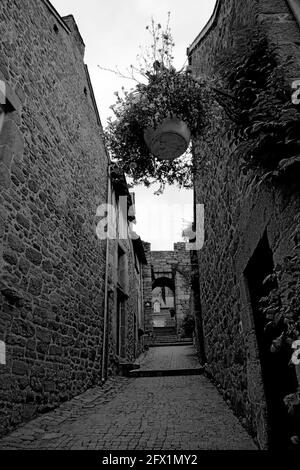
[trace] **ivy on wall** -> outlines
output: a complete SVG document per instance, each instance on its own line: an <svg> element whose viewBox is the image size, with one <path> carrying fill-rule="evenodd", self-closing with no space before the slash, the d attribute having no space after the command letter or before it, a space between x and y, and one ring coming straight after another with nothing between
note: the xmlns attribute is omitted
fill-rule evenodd
<svg viewBox="0 0 300 470"><path fill-rule="evenodd" d="M260 300L260 313L268 320L265 328L276 336L271 345L270 352L275 355L279 355L286 350L290 356L289 367L295 368L295 374L298 381L298 388L294 392L287 395L283 398L288 414L293 423L293 432L291 436L291 443L295 446L300 446L300 337L300 247L299 224L293 237L295 242L294 250L277 265L274 272L265 279L264 283L271 283L273 288L270 291L268 296L264 297Z"/></svg>
<svg viewBox="0 0 300 470"><path fill-rule="evenodd" d="M232 97L230 105L225 108L226 112L235 123L233 133L238 143L236 152L238 157L243 160L245 169L262 170L263 178L279 179L289 171L290 167L300 169L300 108L292 102L291 86L286 80L286 70L292 62L292 57L280 58L277 45L270 43L258 25L234 31L235 45L216 58L216 69L220 82Z"/></svg>

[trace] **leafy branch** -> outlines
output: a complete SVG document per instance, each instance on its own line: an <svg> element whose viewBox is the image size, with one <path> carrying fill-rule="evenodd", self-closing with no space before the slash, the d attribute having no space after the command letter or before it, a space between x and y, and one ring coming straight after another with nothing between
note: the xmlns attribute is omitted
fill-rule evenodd
<svg viewBox="0 0 300 470"><path fill-rule="evenodd" d="M225 52L216 60L216 69L220 80L234 97L226 108L237 125L235 132L235 136L238 147L236 153L244 162L245 169L262 169L266 178L278 178L291 166L286 161L282 164L282 155L286 159L294 158L293 165L297 164L300 151L300 109L292 103L290 88L286 81L286 71L292 60L291 56L282 61L278 59L279 54L277 45L271 44L259 27L250 27L235 31L236 45L232 51Z"/></svg>

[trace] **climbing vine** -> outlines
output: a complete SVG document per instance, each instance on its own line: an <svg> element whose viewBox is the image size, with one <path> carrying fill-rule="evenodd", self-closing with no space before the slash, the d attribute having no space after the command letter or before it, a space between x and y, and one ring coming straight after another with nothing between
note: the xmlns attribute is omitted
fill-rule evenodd
<svg viewBox="0 0 300 470"><path fill-rule="evenodd" d="M226 111L235 123L233 133L238 144L236 154L243 162L246 169L262 170L264 177L274 180L281 177L291 166L295 167L300 164L300 108L292 102L290 85L285 81L286 71L291 61L291 57L279 60L279 52L276 44L271 44L259 27L253 27L235 31L233 35L236 39L236 46L224 53L217 58L216 67L220 79L233 97L231 101L227 103Z"/></svg>
<svg viewBox="0 0 300 470"><path fill-rule="evenodd" d="M291 347L291 356L292 354L292 346L294 342L300 338L300 255L299 252L285 257L282 263L276 267L275 271L264 280L264 283L273 282L273 287L268 296L264 297L260 300L260 312L268 319L267 328L272 328L278 330L278 335L273 341L271 347L271 353L277 353L283 347L284 343Z"/></svg>
<svg viewBox="0 0 300 470"><path fill-rule="evenodd" d="M290 367L300 367L300 245L297 233L295 236L296 244L293 252L284 258L282 262L276 266L274 273L270 274L263 282L271 284L271 289L268 296L261 298L260 303L260 313L268 320L264 329L275 333L276 338L271 342L270 352L275 355L280 353L285 350L290 350ZM300 445L300 374L296 372L298 383L298 389L294 392L282 398L290 416L296 422L297 435L291 436L291 441L293 445Z"/></svg>
<svg viewBox="0 0 300 470"><path fill-rule="evenodd" d="M114 160L131 179L134 184L143 184L147 186L156 182L160 183L162 189L165 184L176 184L187 188L192 187L192 164L189 150L180 157L173 160L160 160L152 154L145 141L144 134L147 129L156 129L165 119L174 118L184 122L187 126L192 136L202 132L209 120L211 105L212 93L207 80L194 79L189 68L184 67L177 71L173 65L173 51L174 43L169 23L170 15L169 13L167 23L164 27L152 19L151 24L145 27L151 34L151 46L147 48L140 48L137 65L130 65L129 77L117 71L112 71L126 78L130 78L135 81L135 87L128 91L123 88L121 92L116 92L117 101L111 107L115 116L109 120L105 131L106 143Z"/></svg>

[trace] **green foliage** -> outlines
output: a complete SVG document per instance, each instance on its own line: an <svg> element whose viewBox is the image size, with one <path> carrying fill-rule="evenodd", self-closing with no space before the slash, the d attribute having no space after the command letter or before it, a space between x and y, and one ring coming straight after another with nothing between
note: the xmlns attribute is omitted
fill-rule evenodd
<svg viewBox="0 0 300 470"><path fill-rule="evenodd" d="M235 31L236 45L234 49L218 58L217 63L218 72L224 84L235 98L232 102L232 113L234 117L238 116L235 136L239 144L237 154L244 160L246 168L260 168L268 177L277 177L284 172L291 163L299 163L298 158L300 151L300 108L292 104L290 87L285 79L287 67L291 61L290 57L279 60L279 52L276 45L270 44L259 28L255 26ZM290 157L294 158L288 163L287 161Z"/></svg>
<svg viewBox="0 0 300 470"><path fill-rule="evenodd" d="M186 314L182 321L181 327L184 333L184 336L187 337L192 337L195 327L195 322L194 317L190 314Z"/></svg>
<svg viewBox="0 0 300 470"><path fill-rule="evenodd" d="M293 254L285 257L281 265L277 266L274 274L266 278L264 282L270 282L270 278L276 278L278 281L267 297L263 297L260 301L260 308L261 312L269 322L267 327L271 327L276 328L279 333L277 338L272 342L271 351L275 353L281 349L285 343L291 346L293 342L300 337L300 256L299 251L300 247L298 246Z"/></svg>
<svg viewBox="0 0 300 470"><path fill-rule="evenodd" d="M154 64L160 64L166 68L171 68L174 57L173 52L174 43L170 26L170 12L168 12L166 25L164 26L160 23L156 23L153 17L151 19L151 24L146 26L146 28L150 35L151 41L150 47L140 47L140 53L137 58L138 60L138 67L137 72L146 77L149 71L154 71Z"/></svg>
<svg viewBox="0 0 300 470"><path fill-rule="evenodd" d="M132 73L130 78L138 82L135 88L129 92L117 93L117 102L111 107L115 115L115 119L109 120L106 130L106 142L114 160L118 163L121 169L137 184L141 183L147 186L154 182L158 182L162 185L176 183L180 186L191 187L192 183L192 165L189 153L173 161L160 161L151 154L144 140L144 131L148 128L156 128L166 118L175 117L184 121L188 126L193 136L202 131L207 122L211 93L205 81L195 80L187 70L176 71L172 64L172 51L174 44L169 25L169 17L165 28L152 20L151 26L146 26L152 37L152 44L150 49L143 50L138 57L138 67L131 66ZM137 80L137 74L145 79L147 83L142 83Z"/></svg>
<svg viewBox="0 0 300 470"><path fill-rule="evenodd" d="M152 35L153 41L150 51L143 57L139 56L139 69L131 66L133 71L137 71L146 79L148 83L137 83L135 89L121 96L117 93L117 102L112 108L116 118L110 121L106 130L107 145L113 157L123 170L137 184L142 183L148 186L155 181L163 184L176 182L181 186L190 187L192 183L192 162L188 154L173 161L160 161L151 154L144 140L144 132L147 127L156 128L164 118L176 117L186 122L194 138L204 133L209 122L215 119L216 103L222 106L234 124L230 130L237 145L235 153L245 170L252 169L259 170L263 180L269 177L274 180L288 174L293 176L294 168L300 168L300 108L292 104L290 87L285 78L287 68L292 58L279 59L279 50L275 45L271 44L257 25L233 30L232 35L235 39L234 46L222 51L215 61L215 76L208 79L194 79L187 70L176 71L172 66L172 49L174 45L169 25L164 29L152 20L151 28L147 27Z"/></svg>
<svg viewBox="0 0 300 470"><path fill-rule="evenodd" d="M185 121L193 135L202 131L207 121L207 110L209 106L210 94L207 86L204 82L196 81L186 72L177 72L174 68L159 70L148 75L148 84L138 84L134 92L126 93L123 98L118 95L118 99L114 109L116 119L109 122L106 131L106 139L109 150L125 173L133 179L134 183L143 183L148 185L153 181L171 184L175 182L182 186L189 187L191 183L191 163L186 155L173 161L160 161L151 154L144 140L144 132L147 127L156 128L164 118L175 117Z"/></svg>
<svg viewBox="0 0 300 470"><path fill-rule="evenodd" d="M293 349L295 349L294 342L300 338L300 245L298 245L292 255L286 256L281 264L277 266L274 273L266 278L264 282L273 284L273 288L268 295L260 300L260 309L261 313L269 321L264 328L276 332L278 336L273 341L270 348L270 353L277 354L285 350L290 350L291 357L290 364L292 366ZM285 396L283 400L289 415L295 418L300 424L300 388L295 392ZM291 441L294 445L298 445L300 436L293 436Z"/></svg>

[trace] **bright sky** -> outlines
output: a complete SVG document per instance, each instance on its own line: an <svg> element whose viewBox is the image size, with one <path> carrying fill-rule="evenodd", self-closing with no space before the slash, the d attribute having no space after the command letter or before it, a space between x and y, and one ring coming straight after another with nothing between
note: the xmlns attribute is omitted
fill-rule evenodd
<svg viewBox="0 0 300 470"><path fill-rule="evenodd" d="M186 60L186 50L203 28L211 16L216 0L78 0L50 0L61 16L73 14L86 46L85 61L89 68L93 87L103 126L105 127L107 117L111 115L110 107L115 101L114 92L119 91L121 87L130 88L134 86L134 82L127 81L113 74L99 69L98 65L112 69L116 67L125 72L127 67L131 64L136 64L136 57L139 52L139 46L151 45L151 38L146 29L153 15L156 22L166 24L167 12L171 12L171 29L175 44L174 53L175 58L174 63L175 67L181 68ZM182 241L181 233L186 221L192 221L192 211L193 194L191 190L180 190L176 187L168 187L160 197L153 194L156 188L147 189L140 186L135 188L137 224L135 229L142 239L151 242L152 250L173 250L173 242Z"/></svg>

